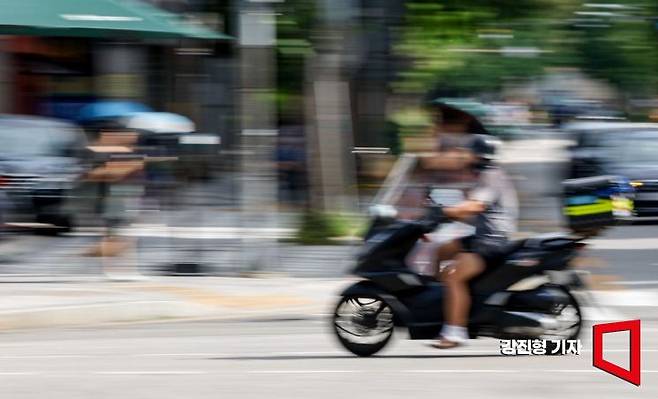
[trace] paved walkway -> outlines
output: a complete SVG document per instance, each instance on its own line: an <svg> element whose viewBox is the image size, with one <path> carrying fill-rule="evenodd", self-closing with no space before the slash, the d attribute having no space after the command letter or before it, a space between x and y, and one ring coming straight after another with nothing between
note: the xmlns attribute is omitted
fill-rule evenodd
<svg viewBox="0 0 658 399"><path fill-rule="evenodd" d="M295 317L319 317L331 314L337 294L353 280L348 278L338 279L293 278L273 276L245 278L187 277L161 277L151 278L124 275L106 279L70 276L64 279L45 276L16 276L0 278L0 330L30 328L164 320L212 319L233 320L258 319L283 319ZM658 302L658 291L651 289L634 289L615 291L592 291L590 295L580 295L587 320L615 320L631 318L656 318Z"/></svg>
<svg viewBox="0 0 658 399"><path fill-rule="evenodd" d="M200 318L223 319L275 318L304 315L310 316L328 312L332 296L346 284L346 280L275 278L233 278L187 277L149 278L132 275L114 276L105 279L82 276L55 277L30 275L0 278L0 330L8 329L97 324L101 323L147 321L173 319L196 319Z"/></svg>

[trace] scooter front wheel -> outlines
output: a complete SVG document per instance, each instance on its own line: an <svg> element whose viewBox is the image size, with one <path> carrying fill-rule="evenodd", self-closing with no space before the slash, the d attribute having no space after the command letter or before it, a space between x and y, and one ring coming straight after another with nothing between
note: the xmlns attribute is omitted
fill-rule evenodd
<svg viewBox="0 0 658 399"><path fill-rule="evenodd" d="M390 306L380 298L373 296L346 296L341 298L334 312L333 323L334 330L339 341L346 349L355 354L362 357L372 356L386 346L393 334L394 328L394 313Z"/></svg>

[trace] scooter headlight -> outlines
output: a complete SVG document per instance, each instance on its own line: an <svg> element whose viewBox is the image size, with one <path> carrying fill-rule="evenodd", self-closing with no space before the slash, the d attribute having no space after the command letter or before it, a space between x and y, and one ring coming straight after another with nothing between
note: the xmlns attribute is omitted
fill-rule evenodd
<svg viewBox="0 0 658 399"><path fill-rule="evenodd" d="M395 218L398 212L395 207L389 205L385 205L377 204L379 205L374 205L369 208L369 214L373 217L391 218Z"/></svg>

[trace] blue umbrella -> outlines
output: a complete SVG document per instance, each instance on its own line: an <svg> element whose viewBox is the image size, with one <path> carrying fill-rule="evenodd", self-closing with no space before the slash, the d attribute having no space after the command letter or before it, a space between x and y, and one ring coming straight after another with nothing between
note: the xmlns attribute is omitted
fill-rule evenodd
<svg viewBox="0 0 658 399"><path fill-rule="evenodd" d="M102 101L85 105L80 111L77 118L79 122L90 122L96 120L119 118L131 115L140 112L148 112L153 111L147 106L138 102L126 101Z"/></svg>

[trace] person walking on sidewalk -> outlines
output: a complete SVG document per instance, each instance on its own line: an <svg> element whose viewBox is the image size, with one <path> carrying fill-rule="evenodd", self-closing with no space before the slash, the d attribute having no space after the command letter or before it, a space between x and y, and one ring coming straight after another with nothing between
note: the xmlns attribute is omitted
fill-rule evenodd
<svg viewBox="0 0 658 399"><path fill-rule="evenodd" d="M98 245L91 249L86 255L106 258L119 256L126 253L132 249L134 245L128 238L119 236L118 230L131 222L133 213L137 211L143 191L142 177L144 169L144 158L134 150L138 139L137 133L130 131L107 131L101 133L98 141L89 147L95 154L102 158L102 162L87 174L87 181L99 184L101 211L105 229L105 234ZM115 268L104 264L104 273L110 273Z"/></svg>

